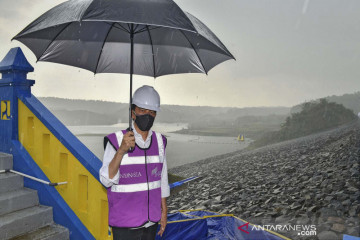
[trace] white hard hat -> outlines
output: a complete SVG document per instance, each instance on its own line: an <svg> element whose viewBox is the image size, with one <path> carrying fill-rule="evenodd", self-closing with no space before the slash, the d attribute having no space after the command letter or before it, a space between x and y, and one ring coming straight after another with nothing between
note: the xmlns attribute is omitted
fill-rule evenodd
<svg viewBox="0 0 360 240"><path fill-rule="evenodd" d="M160 97L158 93L153 87L146 85L143 86L137 89L133 95L132 103L139 107L155 111L160 111Z"/></svg>

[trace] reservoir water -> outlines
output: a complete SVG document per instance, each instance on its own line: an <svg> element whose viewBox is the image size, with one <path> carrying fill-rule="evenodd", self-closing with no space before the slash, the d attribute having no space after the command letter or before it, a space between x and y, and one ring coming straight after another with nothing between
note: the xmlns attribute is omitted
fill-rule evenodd
<svg viewBox="0 0 360 240"><path fill-rule="evenodd" d="M179 123L170 124L164 123L155 123L152 129L163 134L167 137L168 142L166 152L168 168L174 167L204 159L210 157L235 151L243 149L250 143L251 139L245 139L245 141L239 141L234 137L201 136L172 133L173 132L187 127L187 124ZM101 160L102 160L104 152L103 145L103 138L110 133L115 132L128 127L128 124L124 123L106 126L101 125L85 126L68 126L70 131Z"/></svg>

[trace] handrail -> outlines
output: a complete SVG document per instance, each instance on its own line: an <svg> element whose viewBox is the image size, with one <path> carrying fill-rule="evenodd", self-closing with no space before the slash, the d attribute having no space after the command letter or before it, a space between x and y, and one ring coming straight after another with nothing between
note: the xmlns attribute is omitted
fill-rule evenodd
<svg viewBox="0 0 360 240"><path fill-rule="evenodd" d="M41 183L46 184L50 186L55 186L67 184L67 182L52 183L52 182L45 181L41 179L37 178L34 177L17 171L10 169L6 169L4 170L0 170L0 173L9 173L9 172L17 174L28 178Z"/></svg>
<svg viewBox="0 0 360 240"><path fill-rule="evenodd" d="M198 176L194 176L196 177L191 177L180 181L169 184L170 188L170 189L180 186L185 183L187 183L196 179L201 178Z"/></svg>

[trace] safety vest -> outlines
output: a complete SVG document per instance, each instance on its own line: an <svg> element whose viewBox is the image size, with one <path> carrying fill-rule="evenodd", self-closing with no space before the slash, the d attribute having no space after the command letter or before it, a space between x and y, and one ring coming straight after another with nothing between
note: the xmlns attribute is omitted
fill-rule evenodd
<svg viewBox="0 0 360 240"><path fill-rule="evenodd" d="M119 168L120 177L118 185L113 185L107 189L107 193L109 206L109 225L115 227L138 227L144 225L147 221L158 222L161 217L161 176L163 164L162 159L158 156L164 156L166 142L166 138L160 134L153 131L151 138L150 146L145 149L141 148L136 144L134 150L124 155ZM116 150L118 149L126 130L110 134L104 138L104 147L108 141Z"/></svg>

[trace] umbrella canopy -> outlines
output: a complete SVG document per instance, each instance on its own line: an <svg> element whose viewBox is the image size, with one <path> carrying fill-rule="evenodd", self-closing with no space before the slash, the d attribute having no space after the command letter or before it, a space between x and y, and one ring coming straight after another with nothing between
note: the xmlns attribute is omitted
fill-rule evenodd
<svg viewBox="0 0 360 240"><path fill-rule="evenodd" d="M169 74L186 73L207 73L211 68L224 61L234 58L217 37L200 21L189 13L183 12L172 0L70 0L53 8L38 18L13 38L23 43L33 51L39 61L54 62L78 67L89 70L95 73L130 73L131 57L131 41L130 36L132 31L134 44L133 54L134 64L133 74L156 77Z"/></svg>
<svg viewBox="0 0 360 240"><path fill-rule="evenodd" d="M130 73L130 106L132 102L132 75L135 74L156 77L169 74L188 73L207 73L211 68L224 61L234 58L217 37L200 21L189 13L182 11L173 0L70 0L53 8L39 17L13 38L21 42L33 51L39 61L54 62L78 67L89 70L95 73ZM131 111L129 107L129 128L131 125Z"/></svg>

